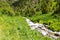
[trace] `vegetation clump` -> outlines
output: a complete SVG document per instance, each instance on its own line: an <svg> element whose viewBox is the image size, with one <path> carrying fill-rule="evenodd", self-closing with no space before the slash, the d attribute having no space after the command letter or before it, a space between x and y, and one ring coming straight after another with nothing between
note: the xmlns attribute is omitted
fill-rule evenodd
<svg viewBox="0 0 60 40"><path fill-rule="evenodd" d="M44 39L49 40L53 40L47 37L44 37L38 32L36 30L32 31L30 30L28 25L23 17L27 17L28 18L34 22L43 23L41 24L49 25L51 30L56 31L60 31L60 1L58 0L0 0L0 29L1 33L0 31L1 37L0 35L0 40L28 40L26 39L33 40L46 40Z"/></svg>

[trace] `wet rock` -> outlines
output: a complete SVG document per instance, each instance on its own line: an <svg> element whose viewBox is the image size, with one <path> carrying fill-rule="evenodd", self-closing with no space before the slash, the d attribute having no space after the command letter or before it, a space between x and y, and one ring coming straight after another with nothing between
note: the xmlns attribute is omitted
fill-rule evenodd
<svg viewBox="0 0 60 40"><path fill-rule="evenodd" d="M60 32L55 32L50 29L49 30L49 25L40 24L38 23L34 23L28 19L26 17L26 20L29 25L31 29L32 30L36 29L37 31L41 32L43 36L47 36L55 39L60 38Z"/></svg>
<svg viewBox="0 0 60 40"><path fill-rule="evenodd" d="M55 36L59 36L59 34L54 34Z"/></svg>

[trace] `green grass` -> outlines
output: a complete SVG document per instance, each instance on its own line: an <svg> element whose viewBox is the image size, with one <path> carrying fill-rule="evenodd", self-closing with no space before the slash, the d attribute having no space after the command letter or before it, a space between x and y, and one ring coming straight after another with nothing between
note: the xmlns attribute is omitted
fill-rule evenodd
<svg viewBox="0 0 60 40"><path fill-rule="evenodd" d="M51 38L46 37L48 36L43 37L40 32L38 32L35 30L31 31L33 30L30 30L30 29L24 18L23 18L20 16L11 17L9 16L0 16L0 40L54 40Z"/></svg>
<svg viewBox="0 0 60 40"><path fill-rule="evenodd" d="M39 22L40 23L49 25L51 30L56 31L60 31L60 17L58 17L58 15L55 17L54 18L55 14L54 16L43 14L41 15L35 15L30 18L33 22Z"/></svg>

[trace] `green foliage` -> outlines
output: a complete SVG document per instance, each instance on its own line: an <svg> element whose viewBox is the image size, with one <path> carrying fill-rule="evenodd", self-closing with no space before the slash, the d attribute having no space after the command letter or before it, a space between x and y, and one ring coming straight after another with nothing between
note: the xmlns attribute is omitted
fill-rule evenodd
<svg viewBox="0 0 60 40"><path fill-rule="evenodd" d="M17 16L13 17L2 15L4 16L0 16L0 40L54 40L52 39L47 37L43 37L40 32L38 32L35 30L32 31L32 29L31 31L28 25L25 20L25 18L24 20L21 16Z"/></svg>
<svg viewBox="0 0 60 40"><path fill-rule="evenodd" d="M57 2L54 0L35 0L37 1L33 0L23 0L25 1L20 0L18 1L17 1L13 3L12 2L12 6L14 6L14 9L19 12L21 12L19 14L23 16L27 16L30 17L36 14L36 12L42 12L43 14L47 14L47 13L51 15L55 12L58 6Z"/></svg>
<svg viewBox="0 0 60 40"><path fill-rule="evenodd" d="M7 14L8 15L15 15L14 11L13 10L8 3L9 2L3 1L5 2L0 2L0 15L4 14L2 15L6 14L5 15Z"/></svg>
<svg viewBox="0 0 60 40"><path fill-rule="evenodd" d="M43 23L41 24L49 25L51 30L56 31L60 31L60 18L59 20L60 17L55 17L50 15L44 14L40 15L35 15L32 17L28 17L34 22Z"/></svg>
<svg viewBox="0 0 60 40"><path fill-rule="evenodd" d="M2 1L2 0L0 0L0 40L54 40L47 37L44 37L41 35L42 34L36 31L35 29L34 31L31 31L27 23L26 23L25 19L22 18L21 16L24 16L30 18L33 22L38 22L39 23L45 24L45 25L48 24L50 27L51 30L53 30L53 31L60 31L60 1L59 0L4 0ZM7 14L8 16L6 16ZM19 16L18 16L19 15ZM20 15L21 15L21 16Z"/></svg>
<svg viewBox="0 0 60 40"><path fill-rule="evenodd" d="M57 25L59 24L57 21L60 19L57 19L58 18L60 13L56 13L55 11L57 10L58 6L57 2L54 0L37 0L39 1L32 0L28 1L30 0L25 0L23 1L21 0L23 2L20 2L20 0L19 1L16 2L11 5L14 6L14 10L15 8L18 13L19 11L18 15L21 15L29 18L34 22L44 23L50 25L50 29L54 30L52 31L56 31L60 30L60 27L59 29L60 24L58 27ZM55 20L53 19L58 20L54 22L56 22L58 23L56 24L55 25L53 21ZM56 17L56 19L54 18ZM16 4L16 5L15 6L15 4ZM17 6L17 4L18 4L18 5ZM56 29L55 30L55 28L56 28Z"/></svg>

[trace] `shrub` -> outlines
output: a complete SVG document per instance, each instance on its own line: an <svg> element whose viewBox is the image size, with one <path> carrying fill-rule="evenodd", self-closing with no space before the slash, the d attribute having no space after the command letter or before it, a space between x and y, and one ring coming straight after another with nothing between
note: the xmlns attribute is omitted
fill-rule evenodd
<svg viewBox="0 0 60 40"><path fill-rule="evenodd" d="M3 15L15 15L14 11L13 10L8 3L9 2L4 1L6 2L0 2L0 14Z"/></svg>

